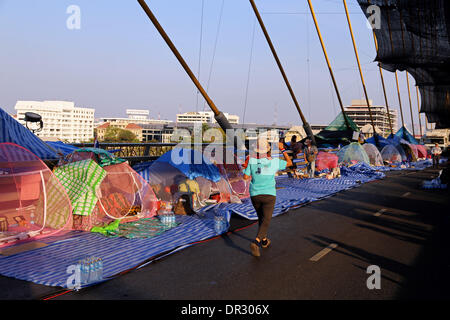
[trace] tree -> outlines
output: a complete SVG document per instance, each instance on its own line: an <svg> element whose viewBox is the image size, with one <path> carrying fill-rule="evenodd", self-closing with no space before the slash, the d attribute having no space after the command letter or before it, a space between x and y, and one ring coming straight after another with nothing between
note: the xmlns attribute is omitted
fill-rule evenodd
<svg viewBox="0 0 450 320"><path fill-rule="evenodd" d="M123 129L115 127L110 127L108 128L107 128L105 133L104 142L110 143L119 142L117 143L134 142L139 142L135 134L128 130Z"/></svg>

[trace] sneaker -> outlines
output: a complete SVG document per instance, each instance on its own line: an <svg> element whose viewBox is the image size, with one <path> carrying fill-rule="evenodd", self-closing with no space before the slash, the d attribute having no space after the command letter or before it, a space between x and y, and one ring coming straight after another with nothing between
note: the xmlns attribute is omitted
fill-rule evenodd
<svg viewBox="0 0 450 320"><path fill-rule="evenodd" d="M260 255L260 243L255 240L250 244L250 246L252 255L256 257L259 257Z"/></svg>
<svg viewBox="0 0 450 320"><path fill-rule="evenodd" d="M262 248L268 248L270 246L271 242L271 240L267 238L263 240L262 239L261 244Z"/></svg>

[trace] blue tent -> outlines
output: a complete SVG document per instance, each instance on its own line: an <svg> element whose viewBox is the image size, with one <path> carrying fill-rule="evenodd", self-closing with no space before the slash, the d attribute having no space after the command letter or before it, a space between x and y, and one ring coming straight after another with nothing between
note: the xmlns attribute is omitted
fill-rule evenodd
<svg viewBox="0 0 450 320"><path fill-rule="evenodd" d="M383 136L378 135L379 149L381 149L381 150L387 145L391 144L391 141L382 137ZM375 137L370 137L372 138L365 139L366 143L368 143L372 144L376 146Z"/></svg>
<svg viewBox="0 0 450 320"><path fill-rule="evenodd" d="M71 154L74 151L78 149L78 148L68 144L58 141L59 142L46 142L46 143L59 152L60 152L65 155Z"/></svg>
<svg viewBox="0 0 450 320"><path fill-rule="evenodd" d="M13 143L23 147L27 149L33 153L38 157L43 160L52 160L60 158L55 151L45 143L41 140L34 134L12 117L2 109L0 107L0 143Z"/></svg>
<svg viewBox="0 0 450 320"><path fill-rule="evenodd" d="M418 142L408 130L403 126L403 127L398 130L395 135L397 137L406 141L411 144L417 145L419 144Z"/></svg>
<svg viewBox="0 0 450 320"><path fill-rule="evenodd" d="M207 158L200 152L195 150L177 147L163 155L155 161L151 162L143 163L134 166L133 168L145 178L146 173L151 167L156 168L158 164L165 163L170 165L180 171L184 175L190 179L194 179L198 177L202 177L217 183L222 179L218 168Z"/></svg>

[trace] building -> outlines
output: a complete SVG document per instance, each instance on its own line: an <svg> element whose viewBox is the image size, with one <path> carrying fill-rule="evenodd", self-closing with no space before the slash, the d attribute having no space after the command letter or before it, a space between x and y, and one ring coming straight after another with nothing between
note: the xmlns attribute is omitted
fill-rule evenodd
<svg viewBox="0 0 450 320"><path fill-rule="evenodd" d="M58 101L17 101L15 108L17 114L17 118L20 123L25 125L24 117L26 112L31 112L39 114L42 118L43 122L43 130L35 134L44 140L47 138L51 140L59 139L59 140L70 143L76 143L87 142L94 138L94 121L95 109L75 107L74 102Z"/></svg>
<svg viewBox="0 0 450 320"><path fill-rule="evenodd" d="M98 125L100 125L107 122L111 124L116 123L118 127L126 126L131 123L140 124L169 124L174 122L170 120L153 119L149 119L150 112L148 110L134 109L126 109L126 113L128 117L126 118L111 117L105 118L100 118Z"/></svg>
<svg viewBox="0 0 450 320"><path fill-rule="evenodd" d="M111 123L107 122L102 124L96 128L97 140L100 142L105 140L105 136L108 129L109 128L118 128L130 131L134 134L139 141L143 141L144 137L143 136L143 129L140 125L132 123L125 123L119 122Z"/></svg>
<svg viewBox="0 0 450 320"><path fill-rule="evenodd" d="M148 110L129 109L128 109L127 108L126 112L128 119L133 120L145 121L148 120L150 113Z"/></svg>
<svg viewBox="0 0 450 320"><path fill-rule="evenodd" d="M347 116L351 118L360 129L371 123L369 111L366 100L352 100L352 104L344 108ZM372 100L369 100L370 108L372 112L375 127L380 129L382 131L379 134L386 136L391 133L390 129L389 120L388 114L385 106L376 106L372 104ZM392 110L391 108L390 113L394 132L398 131L397 130L398 124L398 114L397 110Z"/></svg>
<svg viewBox="0 0 450 320"><path fill-rule="evenodd" d="M211 111L206 112L202 111L198 112L190 112L179 114L177 114L177 123L207 123L211 124L216 123L215 116L214 118L214 113ZM231 124L239 124L239 116L226 113L224 113L225 116Z"/></svg>

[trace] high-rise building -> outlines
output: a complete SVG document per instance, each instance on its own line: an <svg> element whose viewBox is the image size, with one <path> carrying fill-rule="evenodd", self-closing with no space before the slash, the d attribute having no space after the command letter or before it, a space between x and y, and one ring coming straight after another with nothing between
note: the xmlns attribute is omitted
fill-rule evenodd
<svg viewBox="0 0 450 320"><path fill-rule="evenodd" d="M42 118L43 122L43 130L35 134L41 138L58 139L65 142L74 143L86 142L94 138L94 121L95 109L87 108L76 108L74 102L58 101L17 101L15 108L17 115L17 119L21 124L25 125L24 117L26 112L31 112L39 114Z"/></svg>
<svg viewBox="0 0 450 320"><path fill-rule="evenodd" d="M367 124L371 126L371 122L369 110L367 103L365 99L361 100L352 100L352 104L344 108L346 115L352 119L358 126L361 130L364 127L368 128ZM391 134L389 122L389 117L385 106L377 106L372 104L372 100L369 100L370 106L372 113L374 124L378 133L384 136ZM390 115L394 132L396 132L398 127L398 114L397 110L390 109Z"/></svg>
<svg viewBox="0 0 450 320"><path fill-rule="evenodd" d="M211 111L206 112L202 111L198 112L190 112L179 114L177 114L177 123L216 123L216 121L214 117L214 113ZM225 116L231 124L238 124L239 122L239 116L226 113L224 113Z"/></svg>

